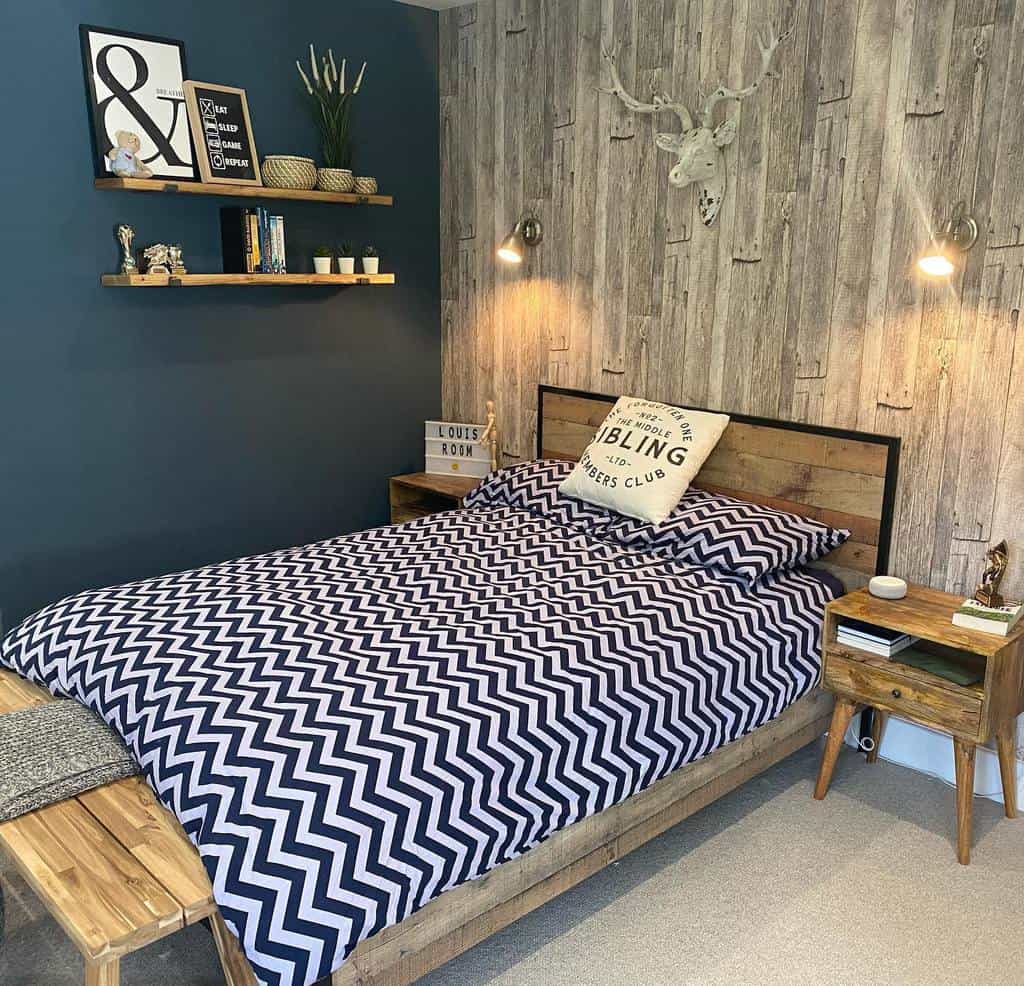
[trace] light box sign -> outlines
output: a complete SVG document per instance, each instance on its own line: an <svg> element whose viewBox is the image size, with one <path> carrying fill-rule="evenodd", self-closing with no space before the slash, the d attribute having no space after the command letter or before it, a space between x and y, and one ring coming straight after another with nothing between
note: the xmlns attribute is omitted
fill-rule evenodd
<svg viewBox="0 0 1024 986"><path fill-rule="evenodd" d="M485 429L485 425L437 421L426 421L425 426L425 454L426 472L431 474L458 475L481 478L490 472L490 452L479 443Z"/></svg>

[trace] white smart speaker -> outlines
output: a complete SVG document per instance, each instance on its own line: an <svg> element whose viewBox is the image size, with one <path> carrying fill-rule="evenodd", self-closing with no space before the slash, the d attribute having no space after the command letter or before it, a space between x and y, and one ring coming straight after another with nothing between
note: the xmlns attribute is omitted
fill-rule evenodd
<svg viewBox="0 0 1024 986"><path fill-rule="evenodd" d="M875 576L870 581L868 585L869 592L876 597L893 600L904 598L907 593L907 583L902 579L891 576Z"/></svg>

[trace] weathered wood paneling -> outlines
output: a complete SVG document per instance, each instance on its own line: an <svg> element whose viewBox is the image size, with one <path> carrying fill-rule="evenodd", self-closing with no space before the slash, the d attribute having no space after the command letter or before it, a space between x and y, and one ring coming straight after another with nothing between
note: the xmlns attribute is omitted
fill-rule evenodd
<svg viewBox="0 0 1024 986"><path fill-rule="evenodd" d="M987 543L1004 536L1012 543L1007 593L1024 595L1024 466L1022 460L1024 346L1017 339L1024 278L1024 0L485 0L442 17L444 413L477 420L488 395L499 400L507 459L532 455L538 381L607 392L642 392L654 398L899 434L904 440L892 567L905 575L952 591L971 590ZM605 83L600 46L618 41L623 77L641 99L665 90L695 110L720 80L736 86L756 70L756 35L769 22L794 32L777 54L777 74L753 102L719 108L719 120L738 115L741 135L727 150L728 192L718 223L708 230L696 219L693 190L668 186L671 158L654 147L653 134L679 129L672 114L638 117L595 88ZM912 270L915 257L933 227L960 197L973 204L983 237L948 284L923 283ZM505 269L494 260L495 242L525 208L536 208L547 225L546 241L519 270Z"/></svg>

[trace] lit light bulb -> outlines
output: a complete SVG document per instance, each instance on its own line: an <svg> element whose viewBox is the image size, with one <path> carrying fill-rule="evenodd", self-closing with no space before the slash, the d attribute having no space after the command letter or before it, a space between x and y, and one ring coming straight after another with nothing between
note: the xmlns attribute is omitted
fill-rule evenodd
<svg viewBox="0 0 1024 986"><path fill-rule="evenodd" d="M930 245L917 261L918 270L929 277L947 277L954 274L963 255L972 248L977 239L978 229L976 222L966 211L966 204L961 201L954 207L951 217L933 237Z"/></svg>
<svg viewBox="0 0 1024 986"><path fill-rule="evenodd" d="M525 257L527 247L535 247L543 240L543 228L539 220L531 216L526 216L517 222L509 234L500 244L497 251L497 257L507 263L517 265L522 263Z"/></svg>
<svg viewBox="0 0 1024 986"><path fill-rule="evenodd" d="M926 274L933 277L943 277L952 275L956 268L952 262L946 255L939 253L922 256L918 261L918 266L921 271Z"/></svg>

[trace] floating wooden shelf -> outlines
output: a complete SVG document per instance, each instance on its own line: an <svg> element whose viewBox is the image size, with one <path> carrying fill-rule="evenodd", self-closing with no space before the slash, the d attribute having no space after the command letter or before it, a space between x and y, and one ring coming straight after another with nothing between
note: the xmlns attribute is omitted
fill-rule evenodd
<svg viewBox="0 0 1024 986"><path fill-rule="evenodd" d="M254 286L318 285L323 286L387 285L396 284L395 274L391 273L373 275L359 274L225 274L200 273L176 276L161 274L102 274L101 282L104 287L129 287L134 288L215 286L213 285Z"/></svg>
<svg viewBox="0 0 1024 986"><path fill-rule="evenodd" d="M176 194L191 194L227 197L256 198L324 202L340 204L393 206L393 197L388 195L360 195L353 193L334 193L321 191L195 182L160 179L96 178L94 182L96 188L102 190L118 190L142 192L158 192Z"/></svg>

